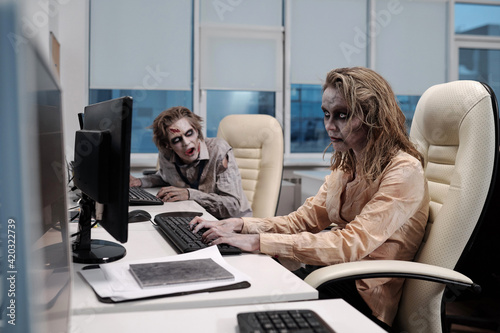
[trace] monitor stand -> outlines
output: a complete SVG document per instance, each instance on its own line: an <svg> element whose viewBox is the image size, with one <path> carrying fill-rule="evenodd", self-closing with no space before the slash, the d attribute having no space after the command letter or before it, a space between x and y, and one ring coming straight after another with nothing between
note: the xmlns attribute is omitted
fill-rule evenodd
<svg viewBox="0 0 500 333"><path fill-rule="evenodd" d="M78 263L92 264L109 263L120 259L124 257L126 253L126 249L120 244L104 240L91 239L91 218L95 211L95 201L91 199L83 193L80 202L80 211L78 231L77 237L72 246L73 254L73 262Z"/></svg>

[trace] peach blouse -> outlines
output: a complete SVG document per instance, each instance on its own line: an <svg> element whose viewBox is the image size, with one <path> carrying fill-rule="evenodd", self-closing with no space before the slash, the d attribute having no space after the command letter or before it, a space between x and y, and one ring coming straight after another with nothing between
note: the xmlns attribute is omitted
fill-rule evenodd
<svg viewBox="0 0 500 333"><path fill-rule="evenodd" d="M336 170L326 177L324 183L316 195L307 199L298 210L286 216L267 218L259 218L245 217L242 233L260 233L260 251L269 255L290 259L306 264L322 266L351 261L385 259L404 260L413 260L422 240L427 222L429 206L429 198L427 183L421 163L417 159L406 153L401 151L391 161L376 180L371 184L359 178L352 179L352 175ZM396 313L404 279L398 278L374 278L363 280L356 280L356 286L361 296L372 310L375 317L391 325ZM333 223L335 225L330 231L322 231Z"/></svg>

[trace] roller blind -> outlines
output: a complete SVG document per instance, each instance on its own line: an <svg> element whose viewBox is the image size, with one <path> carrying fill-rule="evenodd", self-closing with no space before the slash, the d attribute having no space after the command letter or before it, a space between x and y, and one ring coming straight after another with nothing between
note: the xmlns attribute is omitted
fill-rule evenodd
<svg viewBox="0 0 500 333"><path fill-rule="evenodd" d="M259 0L245 1L239 0L223 1L201 0L200 21L201 26L200 41L200 88L208 90L238 90L261 91L282 91L283 38L282 17L282 0Z"/></svg>
<svg viewBox="0 0 500 333"><path fill-rule="evenodd" d="M396 2L389 0L381 0L376 2L376 34L375 69L389 81L397 95L420 95L429 87L446 81L446 69L447 31L448 22L447 18L447 1L417 1L401 0Z"/></svg>
<svg viewBox="0 0 500 333"><path fill-rule="evenodd" d="M202 89L225 90L276 91L282 91L282 68L283 48L281 28L258 30L236 26L230 29L204 26L201 32L201 53L200 84Z"/></svg>
<svg viewBox="0 0 500 333"><path fill-rule="evenodd" d="M335 1L313 0L291 0L291 18L290 31L286 32L291 34L291 84L321 84L324 80L326 73L330 70L338 67L367 66L367 23L367 9L365 0L341 0Z"/></svg>
<svg viewBox="0 0 500 333"><path fill-rule="evenodd" d="M179 0L158 0L136 1L108 0L95 0L91 2L90 17L90 89L142 89L191 90L191 72L192 14L191 1Z"/></svg>
<svg viewBox="0 0 500 333"><path fill-rule="evenodd" d="M209 23L214 23L232 25L273 26L278 27L282 26L282 0L200 0L200 22L204 24Z"/></svg>

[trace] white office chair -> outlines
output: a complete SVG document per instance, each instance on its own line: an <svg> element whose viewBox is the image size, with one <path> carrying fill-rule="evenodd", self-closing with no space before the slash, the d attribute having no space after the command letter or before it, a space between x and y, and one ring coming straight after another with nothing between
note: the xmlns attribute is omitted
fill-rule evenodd
<svg viewBox="0 0 500 333"><path fill-rule="evenodd" d="M258 114L235 114L224 117L219 125L217 136L227 141L233 150L241 176L243 189L251 205L254 217L270 217L275 216L281 187L283 164L283 131L278 121L273 116Z"/></svg>
<svg viewBox="0 0 500 333"><path fill-rule="evenodd" d="M406 277L397 315L393 326L397 332L443 332L442 311L443 293L446 285L455 290L466 287L479 288L469 277L453 270L481 219L486 213L493 189L498 161L498 113L495 99L487 86L475 81L456 81L431 87L422 96L417 105L410 133L412 140L417 144L425 159L425 174L428 180L431 200L429 219L425 237L415 261L411 262L386 260L353 262L334 265L318 269L306 277L305 281L316 288L329 281L350 277L356 279L374 277Z"/></svg>

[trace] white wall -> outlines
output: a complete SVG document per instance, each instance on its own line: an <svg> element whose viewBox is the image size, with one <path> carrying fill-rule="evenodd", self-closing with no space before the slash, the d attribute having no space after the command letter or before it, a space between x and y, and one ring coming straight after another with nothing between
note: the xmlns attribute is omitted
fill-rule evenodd
<svg viewBox="0 0 500 333"><path fill-rule="evenodd" d="M88 70L89 10L89 0L58 0L62 3L59 8L60 13L59 24L59 41L61 45L61 73L62 99L64 114L65 146L65 150L67 161L72 161L74 153L74 136L79 127L77 114L83 112L83 108L88 104Z"/></svg>
<svg viewBox="0 0 500 333"><path fill-rule="evenodd" d="M50 43L50 32L52 31L57 38L58 32L58 3L50 4L49 1L24 0L21 3L20 11L21 15L20 29L21 37L24 38L34 45L46 62L52 64L51 60ZM23 39L18 39L17 42L23 42Z"/></svg>
<svg viewBox="0 0 500 333"><path fill-rule="evenodd" d="M53 67L51 48L51 31L60 43L60 84L62 91L62 103L64 116L65 146L67 161L72 161L74 153L74 139L75 131L79 129L77 114L88 104L88 78L89 0L22 0L20 8L21 19L20 34L14 42L21 43L29 42L34 45L49 66Z"/></svg>

